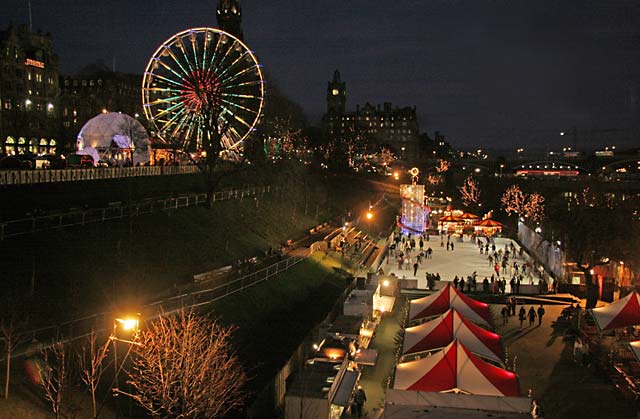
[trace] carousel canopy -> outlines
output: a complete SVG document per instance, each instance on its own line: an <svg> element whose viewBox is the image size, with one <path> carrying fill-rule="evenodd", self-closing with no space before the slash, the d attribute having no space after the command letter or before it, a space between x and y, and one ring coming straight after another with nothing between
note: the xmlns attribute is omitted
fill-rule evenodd
<svg viewBox="0 0 640 419"><path fill-rule="evenodd" d="M474 354L499 363L503 362L504 355L500 336L474 324L452 308L434 320L412 327L406 328L404 338L403 351L404 355L429 351L444 348L456 339L465 345Z"/></svg>
<svg viewBox="0 0 640 419"><path fill-rule="evenodd" d="M632 326L640 324L640 296L636 291L619 300L603 307L592 309L591 312L596 324L601 331L618 328Z"/></svg>
<svg viewBox="0 0 640 419"><path fill-rule="evenodd" d="M474 214L468 212L464 212L459 218L461 218L467 220L476 220L480 219L480 217Z"/></svg>
<svg viewBox="0 0 640 419"><path fill-rule="evenodd" d="M476 323L489 326L490 316L490 312L488 304L473 299L465 295L459 291L448 282L441 290L431 295L410 301L409 319L412 320L436 316L444 313L452 307L462 314L468 319Z"/></svg>
<svg viewBox="0 0 640 419"><path fill-rule="evenodd" d="M476 224L476 225L480 227L502 227L502 224L494 220L490 219L486 219Z"/></svg>
<svg viewBox="0 0 640 419"><path fill-rule="evenodd" d="M457 223L463 220L459 217L456 217L452 215L446 215L448 216L444 216L439 219L438 222L453 222Z"/></svg>
<svg viewBox="0 0 640 419"><path fill-rule="evenodd" d="M414 361L398 364L396 371L394 389L433 392L446 392L458 390L466 393L491 396L520 396L520 389L516 374L489 364L471 353L460 341L456 340L441 351L431 356Z"/></svg>

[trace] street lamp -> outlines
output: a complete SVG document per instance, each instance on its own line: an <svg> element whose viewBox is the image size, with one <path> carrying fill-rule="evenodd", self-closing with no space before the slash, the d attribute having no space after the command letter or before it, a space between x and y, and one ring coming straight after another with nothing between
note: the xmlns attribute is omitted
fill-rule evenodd
<svg viewBox="0 0 640 419"><path fill-rule="evenodd" d="M113 382L113 391L115 396L122 392L119 389L119 373L123 368L134 344L135 345L140 346L141 344L131 339L122 339L117 336L118 328L125 332L134 339L139 329L139 313L134 316L130 316L123 318L115 318L114 321L112 334L109 338L113 343L114 362L115 374ZM123 342L129 344L129 348L120 365L118 365L117 348L117 342ZM118 399L116 397L116 415L118 415L119 409Z"/></svg>
<svg viewBox="0 0 640 419"><path fill-rule="evenodd" d="M367 221L373 219L372 205L369 205L369 208L366 214Z"/></svg>

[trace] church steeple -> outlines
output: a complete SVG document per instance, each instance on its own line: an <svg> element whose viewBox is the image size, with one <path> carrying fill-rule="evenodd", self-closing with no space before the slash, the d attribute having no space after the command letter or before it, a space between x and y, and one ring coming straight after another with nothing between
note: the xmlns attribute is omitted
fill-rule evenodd
<svg viewBox="0 0 640 419"><path fill-rule="evenodd" d="M216 12L217 21L220 29L233 35L238 39L243 40L243 34L241 24L242 11L238 0L219 0Z"/></svg>

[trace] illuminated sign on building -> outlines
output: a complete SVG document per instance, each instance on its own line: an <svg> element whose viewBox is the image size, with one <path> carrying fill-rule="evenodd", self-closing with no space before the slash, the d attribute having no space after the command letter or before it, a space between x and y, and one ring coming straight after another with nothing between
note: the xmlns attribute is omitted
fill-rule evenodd
<svg viewBox="0 0 640 419"><path fill-rule="evenodd" d="M39 68L44 69L45 67L45 66L44 62L43 62L28 58L26 58L25 63L25 65Z"/></svg>

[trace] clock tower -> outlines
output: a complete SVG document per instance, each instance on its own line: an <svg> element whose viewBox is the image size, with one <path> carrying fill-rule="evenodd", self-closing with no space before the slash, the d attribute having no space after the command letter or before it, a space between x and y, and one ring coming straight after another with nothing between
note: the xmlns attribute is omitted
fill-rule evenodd
<svg viewBox="0 0 640 419"><path fill-rule="evenodd" d="M341 114L345 113L346 103L346 83L341 81L339 70L335 70L332 82L328 82L327 97L327 113Z"/></svg>
<svg viewBox="0 0 640 419"><path fill-rule="evenodd" d="M219 0L216 12L216 16L219 28L228 33L243 41L243 34L241 24L241 20L242 14L239 0Z"/></svg>

